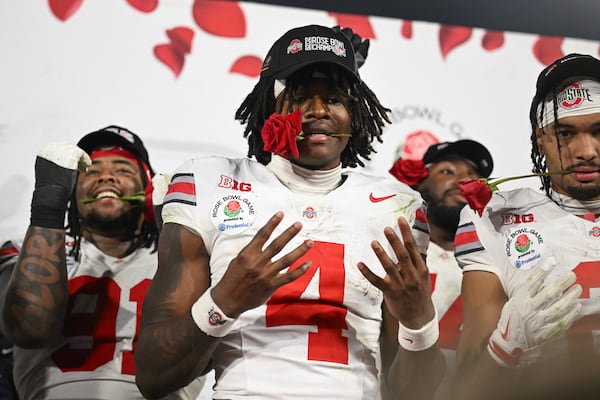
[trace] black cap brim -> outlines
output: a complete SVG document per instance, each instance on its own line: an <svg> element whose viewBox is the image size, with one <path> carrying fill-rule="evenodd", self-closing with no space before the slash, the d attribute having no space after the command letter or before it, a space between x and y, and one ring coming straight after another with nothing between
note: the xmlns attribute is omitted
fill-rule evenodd
<svg viewBox="0 0 600 400"><path fill-rule="evenodd" d="M485 178L489 177L493 169L493 159L491 154L488 149L479 142L467 139L451 142L444 142L435 144L430 146L423 157L422 160L426 165L440 160L444 157L454 154L469 161L480 175Z"/></svg>
<svg viewBox="0 0 600 400"><path fill-rule="evenodd" d="M150 164L148 153L138 136L123 128L115 127L111 126L88 134L81 138L77 144L78 146L89 154L99 148L110 146L120 147L129 151L148 166L153 174L154 172ZM125 138L122 134L127 134L132 135L132 141ZM115 133L114 129L118 129L123 133Z"/></svg>
<svg viewBox="0 0 600 400"><path fill-rule="evenodd" d="M536 93L535 98L539 101L544 97L556 89L569 78L580 77L589 77L600 81L600 60L588 55L572 53L556 61L543 70L539 76L536 85Z"/></svg>

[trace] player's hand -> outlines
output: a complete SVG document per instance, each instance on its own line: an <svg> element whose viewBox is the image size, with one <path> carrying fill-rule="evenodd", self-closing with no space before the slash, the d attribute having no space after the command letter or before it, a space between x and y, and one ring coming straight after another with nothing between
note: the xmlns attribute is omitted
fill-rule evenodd
<svg viewBox="0 0 600 400"><path fill-rule="evenodd" d="M514 296L504 305L497 327L489 338L488 350L492 357L500 364L507 367L520 367L530 365L539 358L541 345L555 338L561 333L568 329L578 316L582 306L577 300L582 291L581 285L575 284L576 276L572 271L560 277L551 283L546 284L545 280L556 264L555 258L551 257L531 274L523 285L518 288Z"/></svg>
<svg viewBox="0 0 600 400"><path fill-rule="evenodd" d="M64 227L64 216L70 196L75 186L78 171L85 171L91 164L91 160L87 153L77 146L66 143L49 143L38 154L35 165L35 189L32 201L31 212L31 225L60 229Z"/></svg>
<svg viewBox="0 0 600 400"><path fill-rule="evenodd" d="M155 174L152 180L152 204L155 222L160 233L162 227L162 210L165 197L168 191L168 188L173 174Z"/></svg>
<svg viewBox="0 0 600 400"><path fill-rule="evenodd" d="M230 263L222 279L216 284L211 293L214 301L229 318L237 318L242 312L259 306L265 303L278 288L295 280L305 273L312 263L307 260L293 269L288 269L314 245L309 239L286 254L279 256L280 251L300 232L302 226L300 222L295 222L267 245L272 234L283 218L283 212L278 212L260 229L249 243L238 254Z"/></svg>
<svg viewBox="0 0 600 400"><path fill-rule="evenodd" d="M77 146L69 143L48 143L38 154L38 158L46 160L62 168L70 170L77 170L83 172L92 164L91 160L87 153ZM37 179L37 173L36 175L36 181Z"/></svg>
<svg viewBox="0 0 600 400"><path fill-rule="evenodd" d="M368 51L370 44L370 39L364 39L359 35L354 32L350 27L342 28L339 26L334 26L333 29L341 32L349 39L353 47L354 52L357 65L357 68L360 68L364 63L368 55Z"/></svg>
<svg viewBox="0 0 600 400"><path fill-rule="evenodd" d="M386 227L383 233L393 249L396 262L391 258L377 241L371 242L371 247L387 273L385 277L381 278L375 274L362 262L358 262L358 267L361 272L373 285L382 290L386 305L394 317L406 327L412 329L419 329L434 318L435 310L431 298L431 287L429 271L417 247L407 221L402 217L398 219L402 240L391 227Z"/></svg>

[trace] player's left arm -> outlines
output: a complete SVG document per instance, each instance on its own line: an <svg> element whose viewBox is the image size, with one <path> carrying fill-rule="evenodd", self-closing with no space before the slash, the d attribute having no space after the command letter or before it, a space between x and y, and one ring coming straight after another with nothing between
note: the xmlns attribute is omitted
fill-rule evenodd
<svg viewBox="0 0 600 400"><path fill-rule="evenodd" d="M375 286L382 290L384 296L383 313L383 321L381 337L382 373L382 394L384 399L410 398L421 399L433 398L436 390L442 378L445 366L443 356L437 344L439 333L437 316L431 297L431 285L429 272L424 259L419 250L407 221L399 217L398 224L402 238L390 227L384 228L384 234L393 250L396 261L390 257L378 241L372 241L371 246L386 272L386 277L380 278L363 263L359 263L358 267L365 277Z"/></svg>

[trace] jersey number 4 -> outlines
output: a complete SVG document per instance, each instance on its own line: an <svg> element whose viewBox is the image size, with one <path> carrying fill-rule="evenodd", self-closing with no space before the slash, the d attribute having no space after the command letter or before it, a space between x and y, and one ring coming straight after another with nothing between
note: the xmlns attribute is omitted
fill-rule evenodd
<svg viewBox="0 0 600 400"><path fill-rule="evenodd" d="M114 359L117 346L117 317L120 307L121 289L115 281L109 278L99 278L88 276L79 276L69 281L69 306L63 334L67 339L67 343L52 354L52 360L62 372L77 371L92 371ZM132 341L132 350L122 352L121 374L135 375L135 367L133 353L135 347L140 326L141 309L146 292L150 284L150 279L145 279L130 289L129 301L136 303L135 325L135 334Z"/></svg>
<svg viewBox="0 0 600 400"><path fill-rule="evenodd" d="M344 248L342 244L315 241L313 247L289 269L297 268L308 259L312 261L312 265L306 273L295 281L279 288L267 302L266 319L266 325L270 327L292 325L308 325L317 327L317 332L308 332L308 360L348 364L348 346L347 337L342 335L342 330L347 329L346 319L347 309L343 304L345 279L344 258ZM301 297L314 277L319 270L319 299L305 299Z"/></svg>

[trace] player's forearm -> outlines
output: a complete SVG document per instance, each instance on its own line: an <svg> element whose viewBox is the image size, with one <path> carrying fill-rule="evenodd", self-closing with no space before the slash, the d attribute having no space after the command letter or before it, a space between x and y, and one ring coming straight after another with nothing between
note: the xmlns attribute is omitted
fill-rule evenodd
<svg viewBox="0 0 600 400"><path fill-rule="evenodd" d="M453 400L503 399L510 398L510 394L512 387L511 380L517 370L499 365L489 354L485 347L481 352L468 359L459 362L452 384L453 392Z"/></svg>
<svg viewBox="0 0 600 400"><path fill-rule="evenodd" d="M2 314L6 335L12 343L25 348L34 348L46 346L59 335L62 326L68 302L68 285L66 273L65 235L63 230L44 228L32 226L28 230L17 262L13 269L11 277L4 297Z"/></svg>
<svg viewBox="0 0 600 400"><path fill-rule="evenodd" d="M189 314L176 319L155 323L142 328L135 351L136 369L136 382L142 394L148 399L159 399L185 386L209 368L212 355L220 339L208 336L199 329Z"/></svg>
<svg viewBox="0 0 600 400"><path fill-rule="evenodd" d="M399 346L397 354L388 371L384 375L382 393L384 400L409 399L432 399L434 396L443 376L445 368L445 363L444 358L438 346L436 345L425 350L419 351L408 351Z"/></svg>

